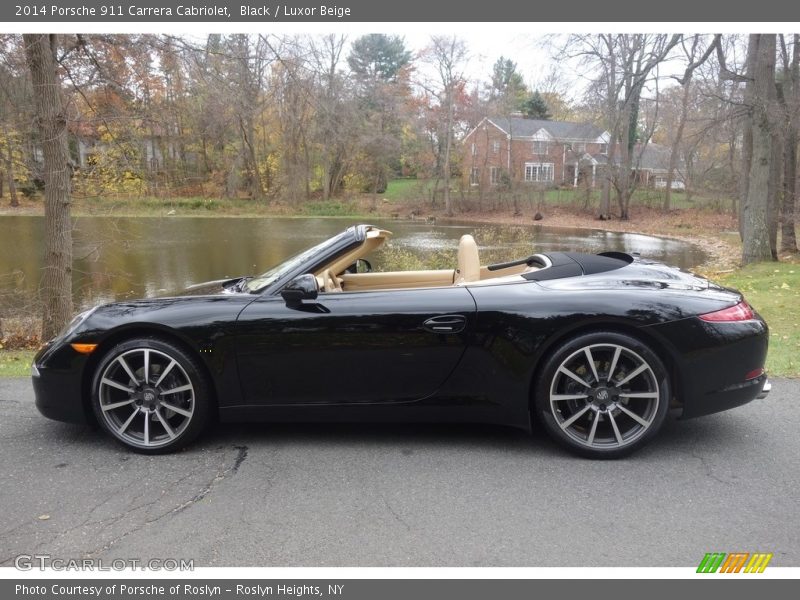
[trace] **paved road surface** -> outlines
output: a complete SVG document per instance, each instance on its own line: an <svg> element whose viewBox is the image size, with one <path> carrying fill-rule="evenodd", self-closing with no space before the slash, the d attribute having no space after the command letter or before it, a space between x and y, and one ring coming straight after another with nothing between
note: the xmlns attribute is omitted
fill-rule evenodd
<svg viewBox="0 0 800 600"><path fill-rule="evenodd" d="M194 558L196 566L693 566L707 551L774 551L773 565L800 567L800 380L776 380L769 398L726 413L686 422L670 420L656 441L630 459L605 463L573 458L551 444L540 431L534 438L507 428L476 426L302 425L224 425L177 455L150 457L129 453L99 432L46 420L35 410L29 379L0 379L0 565L10 566L16 554L48 553L59 558Z"/></svg>

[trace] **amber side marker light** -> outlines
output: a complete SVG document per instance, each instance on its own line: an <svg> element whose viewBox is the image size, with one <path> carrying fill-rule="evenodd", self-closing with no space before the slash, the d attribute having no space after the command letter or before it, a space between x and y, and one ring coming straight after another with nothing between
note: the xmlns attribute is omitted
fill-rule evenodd
<svg viewBox="0 0 800 600"><path fill-rule="evenodd" d="M734 306L710 313L699 315L699 319L709 322L728 322L745 321L754 319L754 311L746 302L742 301Z"/></svg>
<svg viewBox="0 0 800 600"><path fill-rule="evenodd" d="M89 354L93 352L96 348L97 344L73 343L72 342L71 347L77 352L83 354Z"/></svg>

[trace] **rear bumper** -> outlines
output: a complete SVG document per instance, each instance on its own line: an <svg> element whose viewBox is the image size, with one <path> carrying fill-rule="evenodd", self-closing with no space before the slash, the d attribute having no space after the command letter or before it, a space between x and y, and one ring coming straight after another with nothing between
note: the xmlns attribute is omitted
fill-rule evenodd
<svg viewBox="0 0 800 600"><path fill-rule="evenodd" d="M720 412L744 405L754 400L766 398L771 388L765 374L749 381L732 385L720 390L706 394L700 398L694 398L692 402L685 404L682 418L691 418Z"/></svg>
<svg viewBox="0 0 800 600"><path fill-rule="evenodd" d="M760 398L765 398L771 387L763 370L767 355L768 341L768 327L760 318L739 322L708 323L696 318L688 318L682 320L652 327L674 348L675 375L676 381L673 391L678 402L683 408L682 418L691 418L719 412L740 406ZM751 378L753 371L761 371L760 375Z"/></svg>

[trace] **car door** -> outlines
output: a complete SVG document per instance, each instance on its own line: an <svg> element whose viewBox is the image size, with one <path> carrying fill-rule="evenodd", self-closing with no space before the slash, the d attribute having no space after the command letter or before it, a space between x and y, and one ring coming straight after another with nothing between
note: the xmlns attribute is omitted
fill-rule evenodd
<svg viewBox="0 0 800 600"><path fill-rule="evenodd" d="M464 287L443 287L427 289L320 293L316 300L289 307L280 296L263 297L247 306L237 320L237 359L243 395L247 404L278 405L376 403L410 402L431 395L445 382L458 364L474 329L476 308L472 295Z"/></svg>

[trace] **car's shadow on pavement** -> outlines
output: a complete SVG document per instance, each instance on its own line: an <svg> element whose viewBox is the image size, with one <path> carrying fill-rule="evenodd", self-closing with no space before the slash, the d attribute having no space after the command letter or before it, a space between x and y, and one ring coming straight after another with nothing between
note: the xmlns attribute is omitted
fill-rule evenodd
<svg viewBox="0 0 800 600"><path fill-rule="evenodd" d="M330 447L349 448L354 447L380 449L398 448L404 453L410 454L418 450L453 450L525 454L540 457L562 456L569 454L552 440L540 425L535 423L531 433L507 426L480 424L436 424L338 423L249 423L233 424L223 423L215 426L198 443L204 446L232 445L261 446L293 446L299 448ZM669 456L676 451L734 451L742 442L741 431L748 421L731 414L710 416L703 419L683 421L670 416L657 436L648 445L632 455Z"/></svg>
<svg viewBox="0 0 800 600"><path fill-rule="evenodd" d="M218 423L182 452L186 454L223 447L280 448L293 447L299 449L325 448L386 450L395 448L407 455L420 451L453 450L468 452L524 454L539 457L570 456L567 452L552 441L541 426L534 424L532 433L510 427L482 424L294 423ZM746 430L748 419L728 413L683 422L670 416L656 438L632 456L669 457L675 452L722 452L735 453L740 446L748 443L741 431ZM55 445L82 446L88 448L122 450L121 446L99 428L72 425L42 420L32 426L46 430L41 432Z"/></svg>

